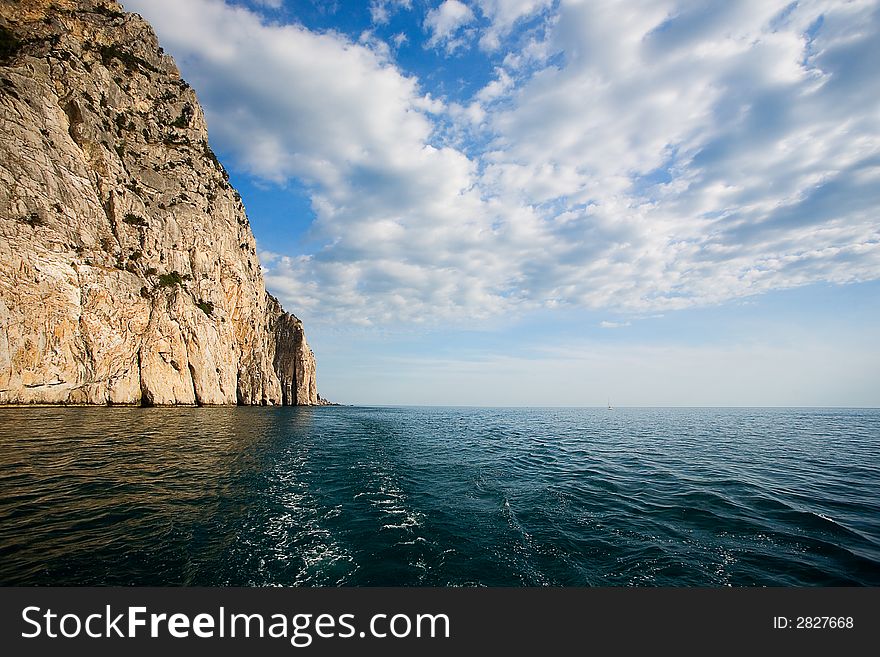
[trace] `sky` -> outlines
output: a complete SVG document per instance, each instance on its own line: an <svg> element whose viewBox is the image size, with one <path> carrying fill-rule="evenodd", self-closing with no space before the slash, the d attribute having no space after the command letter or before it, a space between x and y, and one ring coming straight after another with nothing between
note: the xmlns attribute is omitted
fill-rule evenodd
<svg viewBox="0 0 880 657"><path fill-rule="evenodd" d="M267 288L303 321L318 364L318 387L324 397L346 404L705 406L880 406L880 0L363 0L126 0L125 7L146 17L200 99L208 122L210 141L243 198L257 241Z"/></svg>

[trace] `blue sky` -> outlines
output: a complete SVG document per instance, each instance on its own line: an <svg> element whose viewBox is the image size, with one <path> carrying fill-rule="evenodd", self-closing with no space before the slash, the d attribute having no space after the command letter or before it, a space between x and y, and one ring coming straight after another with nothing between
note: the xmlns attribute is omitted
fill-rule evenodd
<svg viewBox="0 0 880 657"><path fill-rule="evenodd" d="M314 0L128 0L124 5L149 19L205 108L212 143L243 197L260 249L268 289L304 321L317 359L321 394L342 403L520 405L643 405L880 405L880 74L880 4L877 0L721 1L687 0L377 0L361 2Z"/></svg>

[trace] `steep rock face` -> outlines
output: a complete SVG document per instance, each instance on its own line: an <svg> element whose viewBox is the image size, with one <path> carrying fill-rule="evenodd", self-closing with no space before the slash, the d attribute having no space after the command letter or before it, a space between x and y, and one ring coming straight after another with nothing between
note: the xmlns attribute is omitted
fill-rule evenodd
<svg viewBox="0 0 880 657"><path fill-rule="evenodd" d="M313 356L299 322L266 293L253 236L240 198L209 146L202 108L169 55L163 53L149 24L108 0L0 0L0 403L165 404L318 404Z"/></svg>
<svg viewBox="0 0 880 657"><path fill-rule="evenodd" d="M323 402L317 392L314 356L306 341L302 322L294 316L283 311L278 301L273 298L270 301L269 317L274 317L274 324L270 330L276 337L273 359L274 369L280 380L282 403L286 405L297 404L296 400L307 399L313 404Z"/></svg>

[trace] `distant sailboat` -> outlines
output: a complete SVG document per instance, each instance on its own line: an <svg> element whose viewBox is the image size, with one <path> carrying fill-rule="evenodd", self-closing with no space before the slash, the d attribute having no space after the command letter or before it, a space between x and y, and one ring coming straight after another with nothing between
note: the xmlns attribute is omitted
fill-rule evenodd
<svg viewBox="0 0 880 657"><path fill-rule="evenodd" d="M607 407L609 411L610 410L613 410L613 407L610 402L610 398L609 398Z"/></svg>

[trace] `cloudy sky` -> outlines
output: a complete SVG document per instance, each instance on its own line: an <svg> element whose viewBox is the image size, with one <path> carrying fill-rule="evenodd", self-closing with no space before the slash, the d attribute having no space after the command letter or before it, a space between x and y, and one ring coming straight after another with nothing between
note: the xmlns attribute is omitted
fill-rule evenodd
<svg viewBox="0 0 880 657"><path fill-rule="evenodd" d="M206 108L211 141L242 195L257 239L268 288L304 321L318 360L321 394L343 403L521 405L667 405L880 405L880 0L363 0L126 0L125 7L148 18Z"/></svg>

